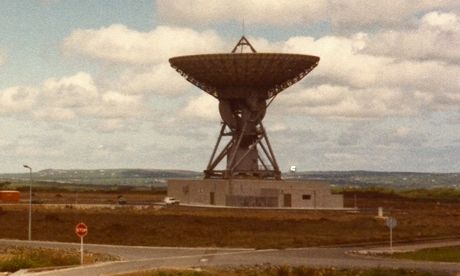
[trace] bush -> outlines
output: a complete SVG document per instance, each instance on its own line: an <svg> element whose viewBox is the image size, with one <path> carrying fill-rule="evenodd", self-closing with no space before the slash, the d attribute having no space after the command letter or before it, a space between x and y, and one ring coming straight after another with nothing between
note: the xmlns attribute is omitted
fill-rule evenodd
<svg viewBox="0 0 460 276"><path fill-rule="evenodd" d="M28 259L22 256L13 256L15 257L8 258L5 260L0 261L0 271L14 272L21 269L25 268L29 268L33 267L33 263Z"/></svg>
<svg viewBox="0 0 460 276"><path fill-rule="evenodd" d="M5 271L12 272L16 271L20 269L41 267L60 266L76 265L80 263L80 259L77 252L64 252L56 250L39 248L37 249L32 249L20 248L16 247L8 250L8 254L10 256L0 260L0 271Z"/></svg>

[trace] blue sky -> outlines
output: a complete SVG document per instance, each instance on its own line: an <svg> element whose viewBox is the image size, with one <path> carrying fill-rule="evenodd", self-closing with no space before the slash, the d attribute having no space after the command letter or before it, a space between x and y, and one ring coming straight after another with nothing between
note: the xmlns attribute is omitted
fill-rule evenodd
<svg viewBox="0 0 460 276"><path fill-rule="evenodd" d="M219 118L216 101L181 78L168 64L169 57L196 53L229 52L241 35L243 17L245 22L245 34L259 52L284 52L317 55L321 57L320 65L301 82L283 92L270 107L265 123L281 167L287 170L293 164L300 170L376 170L438 172L458 172L460 164L460 25L460 6L457 1L350 1L272 1L202 1L198 0L120 1L89 1L32 0L28 1L2 1L0 5L0 172L18 172L26 162L36 170L51 168L61 169L80 168L84 169L115 168L204 169L219 129Z"/></svg>
<svg viewBox="0 0 460 276"><path fill-rule="evenodd" d="M56 1L37 1L19 0L17 1L5 1L1 2L0 16L2 47L8 50L8 58L15 62L10 62L9 66L2 68L1 83L2 87L31 83L36 84L49 77L71 73L78 69L63 58L60 52L60 42L74 30L80 28L98 28L102 26L108 26L114 23L119 23L138 30L148 30L154 27L155 23L154 12L154 3L150 1Z"/></svg>

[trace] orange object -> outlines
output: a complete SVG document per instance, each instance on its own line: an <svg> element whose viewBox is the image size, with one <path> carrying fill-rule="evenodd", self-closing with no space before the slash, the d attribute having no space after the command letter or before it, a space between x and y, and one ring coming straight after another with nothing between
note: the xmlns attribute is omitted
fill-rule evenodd
<svg viewBox="0 0 460 276"><path fill-rule="evenodd" d="M3 203L18 203L20 199L20 193L19 191L11 190L7 190L5 191L0 191L0 202Z"/></svg>

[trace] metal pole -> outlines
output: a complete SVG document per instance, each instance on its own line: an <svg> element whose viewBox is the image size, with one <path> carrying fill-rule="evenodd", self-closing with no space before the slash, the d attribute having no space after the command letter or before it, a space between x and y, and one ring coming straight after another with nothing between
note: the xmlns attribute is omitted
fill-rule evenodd
<svg viewBox="0 0 460 276"><path fill-rule="evenodd" d="M83 265L83 258L84 254L83 243L83 236L81 236L81 249L80 247L81 255L81 265Z"/></svg>
<svg viewBox="0 0 460 276"><path fill-rule="evenodd" d="M220 132L219 135L218 139L214 148L210 159L207 168L207 170L209 170L211 169L211 165L214 158L219 145L222 137L224 133L226 125L225 123L222 123L222 127Z"/></svg>
<svg viewBox="0 0 460 276"><path fill-rule="evenodd" d="M258 159L266 171L267 169L268 171L268 168L265 164L261 157L259 156L258 155Z"/></svg>
<svg viewBox="0 0 460 276"><path fill-rule="evenodd" d="M214 169L228 153L228 150L233 144L234 139L232 138L226 145L219 155L214 160L214 161L208 169L209 170L214 170Z"/></svg>
<svg viewBox="0 0 460 276"><path fill-rule="evenodd" d="M268 147L268 149L273 160L274 169L277 171L279 171L279 169L275 156L271 147L271 145L269 141L268 136L262 123L263 122L260 122L260 126L263 132L263 133L266 143Z"/></svg>
<svg viewBox="0 0 460 276"><path fill-rule="evenodd" d="M256 148L257 143L263 138L263 136L259 138L251 145L250 145L248 149L232 167L231 170L232 170L238 166L251 151L252 150L253 150L255 146Z"/></svg>
<svg viewBox="0 0 460 276"><path fill-rule="evenodd" d="M392 242L392 227L390 227L390 252L393 253Z"/></svg>
<svg viewBox="0 0 460 276"><path fill-rule="evenodd" d="M227 164L227 170L232 170L234 160L239 147L242 139L246 131L247 123L247 121L244 121L243 126L239 135L236 145L231 154L230 159Z"/></svg>
<svg viewBox="0 0 460 276"><path fill-rule="evenodd" d="M32 231L31 232L32 222L32 179L32 169L31 167L27 165L22 165L26 168L29 169L30 176L29 191L29 209L28 228L28 240L31 241Z"/></svg>
<svg viewBox="0 0 460 276"><path fill-rule="evenodd" d="M29 222L28 233L28 237L29 241L33 240L31 239L32 231L31 233L32 215L32 168L30 168L30 177L29 194Z"/></svg>

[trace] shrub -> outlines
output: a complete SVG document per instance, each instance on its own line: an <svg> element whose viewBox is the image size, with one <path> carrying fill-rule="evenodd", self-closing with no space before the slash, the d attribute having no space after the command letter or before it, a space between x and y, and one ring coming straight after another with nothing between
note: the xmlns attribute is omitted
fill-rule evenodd
<svg viewBox="0 0 460 276"><path fill-rule="evenodd" d="M41 267L58 266L63 266L74 265L79 264L80 260L77 252L64 252L56 250L39 248L37 249L32 249L20 248L16 247L8 250L8 254L10 256L0 260L0 271L5 271L12 272L16 271L20 269Z"/></svg>

